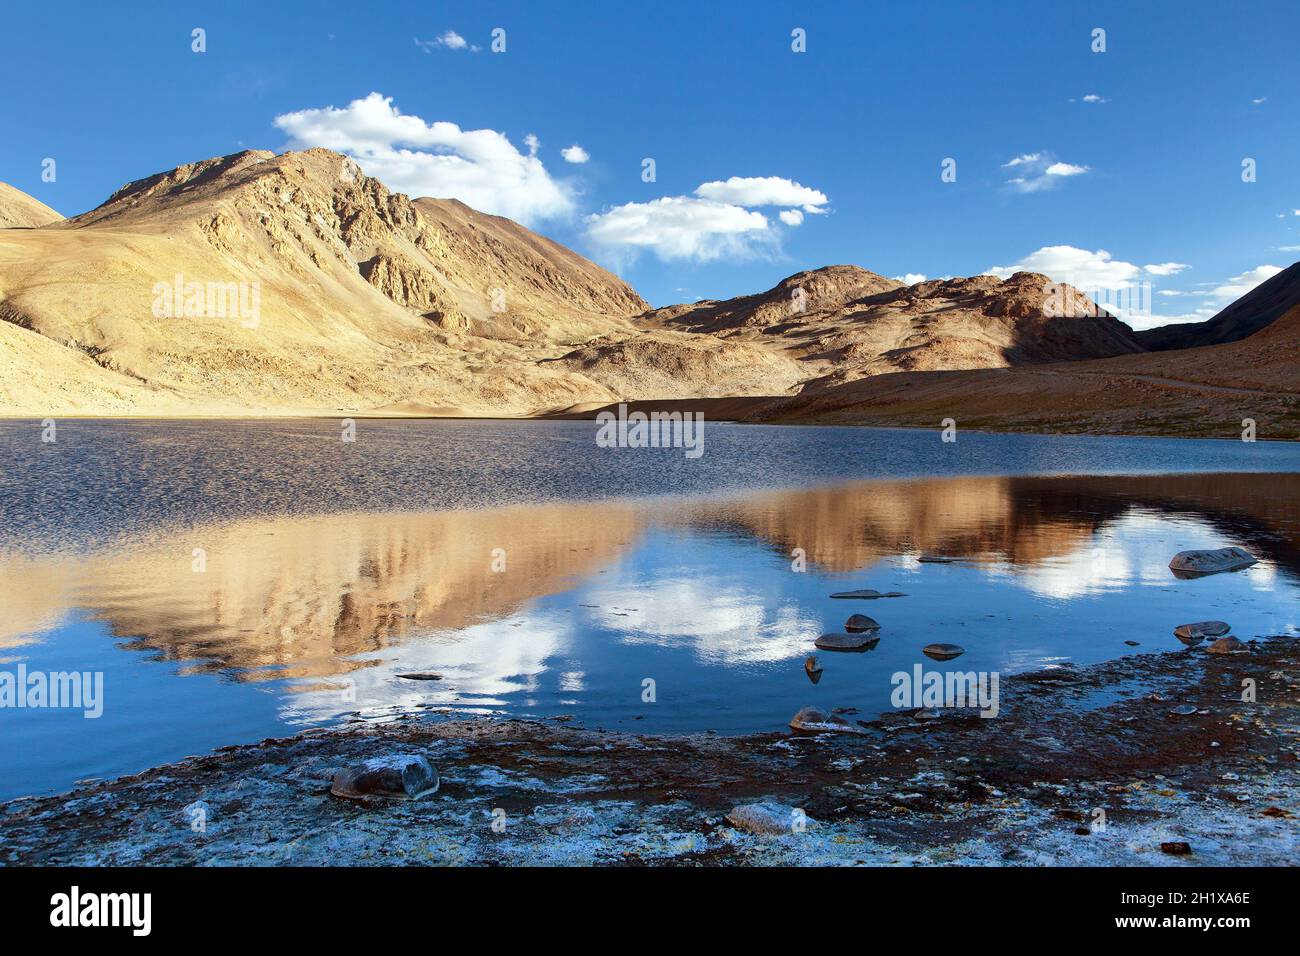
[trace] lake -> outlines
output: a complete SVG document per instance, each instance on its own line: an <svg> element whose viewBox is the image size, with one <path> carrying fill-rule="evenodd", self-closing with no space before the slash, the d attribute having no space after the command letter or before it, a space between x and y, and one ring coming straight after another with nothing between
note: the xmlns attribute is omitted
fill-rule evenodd
<svg viewBox="0 0 1300 956"><path fill-rule="evenodd" d="M891 675L914 667L1012 673L1066 661L1085 664L1129 654L1183 652L1171 629L1190 620L1225 619L1241 639L1300 630L1300 449L1295 444L964 433L945 444L937 431L707 424L704 455L690 460L679 448L599 448L595 422L358 421L355 442L343 442L337 420L217 422L59 422L54 443L35 422L0 422L0 672L89 672L103 681L102 716L71 708L0 707L0 799L67 790L78 780L130 773L214 748L354 720L385 720L409 712L564 717L586 726L642 732L779 732L802 705L851 708L866 718L890 708ZM1181 581L1166 566L1179 549L1242 546L1261 560L1245 572ZM815 651L813 641L857 611L880 622L880 643L860 655ZM831 600L830 593L862 587L906 594L876 601ZM919 653L935 640L959 644L966 653L945 665ZM804 658L815 652L825 671L816 685L804 673ZM920 563L920 554L946 555L952 563ZM415 672L437 673L442 680L406 680Z"/></svg>

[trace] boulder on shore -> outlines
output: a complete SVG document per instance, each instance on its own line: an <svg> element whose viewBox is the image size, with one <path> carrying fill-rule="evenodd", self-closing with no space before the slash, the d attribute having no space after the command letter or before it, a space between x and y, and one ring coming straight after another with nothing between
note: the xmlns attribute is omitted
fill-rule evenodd
<svg viewBox="0 0 1300 956"><path fill-rule="evenodd" d="M786 835L796 832L796 823L807 823L807 818L796 809L773 801L766 800L754 803L736 806L725 817L726 821L736 828L760 835Z"/></svg>
<svg viewBox="0 0 1300 956"><path fill-rule="evenodd" d="M1206 653L1219 654L1245 654L1250 652L1250 648L1236 637L1228 636L1220 638L1209 645L1206 649Z"/></svg>
<svg viewBox="0 0 1300 956"><path fill-rule="evenodd" d="M371 758L353 767L340 770L334 775L330 790L332 795L344 798L362 800L381 798L414 800L432 794L439 789L440 776L428 759L420 755L397 754Z"/></svg>
<svg viewBox="0 0 1300 956"><path fill-rule="evenodd" d="M789 723L794 730L818 732L833 732L866 735L867 731L837 715L826 713L812 707L805 707L796 713Z"/></svg>

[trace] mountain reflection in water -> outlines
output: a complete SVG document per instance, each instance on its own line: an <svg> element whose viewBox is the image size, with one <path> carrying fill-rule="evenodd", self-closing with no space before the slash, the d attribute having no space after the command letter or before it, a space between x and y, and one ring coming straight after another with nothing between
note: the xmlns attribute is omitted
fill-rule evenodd
<svg viewBox="0 0 1300 956"><path fill-rule="evenodd" d="M568 714L595 725L651 730L779 730L798 706L813 703L887 709L890 673L918 662L925 643L949 640L968 648L960 669L1013 670L1064 658L1084 663L1136 652L1177 650L1170 629L1188 620L1228 619L1242 638L1295 628L1300 564L1300 474L1188 474L1165 476L1044 478L986 477L857 482L805 491L760 492L724 498L618 500L451 512L351 514L253 519L156 531L100 552L41 554L38 547L0 556L0 586L7 603L0 624L0 658L52 669L118 667L124 652L139 690L108 682L109 707L136 737L164 734L147 688L192 682L165 700L211 698L237 736L269 736L292 724L433 708L540 716ZM801 668L815 638L859 610L882 622L881 645L867 655L821 655L827 676L813 689ZM1175 550L1230 545L1244 546L1262 560L1251 571L1181 582L1166 567ZM903 591L908 596L871 602L829 600L830 592L861 587ZM190 753L205 740L161 742L146 751ZM962 559L952 564L918 564L916 556L929 552ZM273 716L241 694L272 694ZM409 681L399 674L438 671L442 681ZM656 682L657 701L642 701L644 679ZM114 722L104 726L80 725L92 739ZM192 570L198 548L207 570Z"/></svg>

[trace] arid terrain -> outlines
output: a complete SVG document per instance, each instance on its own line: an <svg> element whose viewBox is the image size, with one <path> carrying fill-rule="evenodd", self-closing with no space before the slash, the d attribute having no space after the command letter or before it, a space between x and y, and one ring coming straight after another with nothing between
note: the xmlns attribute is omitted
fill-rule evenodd
<svg viewBox="0 0 1300 956"><path fill-rule="evenodd" d="M326 149L299 152L247 151L183 166L126 185L92 211L66 219L31 197L0 183L0 414L23 417L70 416L458 415L506 417L589 413L617 402L688 402L716 417L788 422L934 425L947 416L968 427L1230 435L1252 417L1262 438L1300 435L1294 370L1300 266L1292 266L1207 323L1136 334L1074 289L1030 272L904 283L846 264L799 272L760 294L652 309L622 280L581 256L507 219L480 213L455 200L407 197L362 174L354 161Z"/></svg>

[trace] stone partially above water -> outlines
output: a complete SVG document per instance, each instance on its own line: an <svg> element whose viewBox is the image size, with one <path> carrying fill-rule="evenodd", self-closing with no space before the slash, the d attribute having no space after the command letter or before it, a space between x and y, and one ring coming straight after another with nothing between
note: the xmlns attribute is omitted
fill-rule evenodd
<svg viewBox="0 0 1300 956"><path fill-rule="evenodd" d="M432 794L439 790L440 776L428 759L420 755L396 754L369 759L356 766L340 770L334 775L330 790L332 795L349 799L365 800L378 798L415 800Z"/></svg>
<svg viewBox="0 0 1300 956"><path fill-rule="evenodd" d="M883 598L907 596L902 592L893 591L884 593L871 589L860 589L851 591L831 593L830 597L834 599L862 599L867 600Z"/></svg>
<svg viewBox="0 0 1300 956"><path fill-rule="evenodd" d="M804 664L806 673L813 684L817 684L821 678L823 670L815 655L811 655L806 658Z"/></svg>
<svg viewBox="0 0 1300 956"><path fill-rule="evenodd" d="M815 640L815 646L822 650L839 651L858 651L870 649L878 643L879 637L877 631L868 631L859 633L832 633L824 634Z"/></svg>
<svg viewBox="0 0 1300 956"><path fill-rule="evenodd" d="M1172 559L1169 566L1174 575L1181 578L1199 577L1211 574L1245 569L1257 563L1257 559L1241 548L1235 546L1212 550L1192 550L1179 552Z"/></svg>
<svg viewBox="0 0 1300 956"><path fill-rule="evenodd" d="M965 649L955 644L945 643L934 643L928 645L922 649L924 654L929 657L936 660L950 660L962 655Z"/></svg>
<svg viewBox="0 0 1300 956"><path fill-rule="evenodd" d="M947 556L931 554L922 554L916 559L921 563L931 563L942 564L953 563L955 559Z"/></svg>
<svg viewBox="0 0 1300 956"><path fill-rule="evenodd" d="M845 631L852 633L857 633L869 631L878 631L881 626L877 621L865 615L859 614L853 614L847 620L844 625Z"/></svg>
<svg viewBox="0 0 1300 956"><path fill-rule="evenodd" d="M1246 654L1250 652L1250 648L1236 637L1228 636L1220 638L1209 645L1206 649L1206 653L1217 654Z"/></svg>
<svg viewBox="0 0 1300 956"><path fill-rule="evenodd" d="M1218 621L1205 621L1201 622L1179 625L1174 630L1174 634L1180 641L1189 646L1193 646L1208 638L1216 638L1228 634L1231 628L1226 622Z"/></svg>
<svg viewBox="0 0 1300 956"><path fill-rule="evenodd" d="M789 723L794 730L820 732L833 732L855 734L867 734L866 730L833 714L828 714L812 707L805 707L795 714Z"/></svg>

